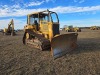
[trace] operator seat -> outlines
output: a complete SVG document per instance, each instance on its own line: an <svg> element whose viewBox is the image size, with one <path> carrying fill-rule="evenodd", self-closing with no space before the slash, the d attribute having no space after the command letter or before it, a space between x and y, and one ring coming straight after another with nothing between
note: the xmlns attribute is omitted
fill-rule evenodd
<svg viewBox="0 0 100 75"><path fill-rule="evenodd" d="M36 25L36 29L38 32L39 28L38 23L36 19L34 22L34 24Z"/></svg>

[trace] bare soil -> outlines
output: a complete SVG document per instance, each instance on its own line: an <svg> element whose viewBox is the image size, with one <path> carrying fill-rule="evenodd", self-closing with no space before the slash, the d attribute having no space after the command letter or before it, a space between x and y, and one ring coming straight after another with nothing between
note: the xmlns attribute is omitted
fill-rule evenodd
<svg viewBox="0 0 100 75"><path fill-rule="evenodd" d="M59 58L55 60L53 58L50 54L50 51L43 51L36 49L33 47L23 45L22 41L23 33L25 32L17 32L17 35L15 36L5 36L0 33L0 75L100 75L100 30L95 30L83 29L82 32L78 32L78 41L77 39L78 48L75 50L71 52L66 54L66 55ZM67 32L60 32L65 34Z"/></svg>

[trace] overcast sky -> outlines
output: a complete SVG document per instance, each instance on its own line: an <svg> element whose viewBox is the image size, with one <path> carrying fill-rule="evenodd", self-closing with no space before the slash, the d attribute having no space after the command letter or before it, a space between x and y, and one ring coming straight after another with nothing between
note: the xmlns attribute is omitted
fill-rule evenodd
<svg viewBox="0 0 100 75"><path fill-rule="evenodd" d="M90 26L95 25L100 26L100 0L0 0L0 29L2 28L6 28L9 22L12 18L14 19L15 29L23 29L23 28L26 24L26 15L33 12L49 9L49 10L57 12L60 20L60 27L63 27L65 25L71 25L79 27L86 26Z"/></svg>

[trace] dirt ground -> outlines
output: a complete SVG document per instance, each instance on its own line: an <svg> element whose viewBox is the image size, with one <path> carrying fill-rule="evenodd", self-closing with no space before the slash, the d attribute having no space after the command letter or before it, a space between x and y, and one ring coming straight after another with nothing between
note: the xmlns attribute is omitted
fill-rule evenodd
<svg viewBox="0 0 100 75"><path fill-rule="evenodd" d="M1 32L0 35L0 75L100 75L100 30L93 30L83 29L81 33L80 31L78 34L78 48L75 50L55 60L53 58L50 54L50 51L41 51L32 47L26 46L22 44L22 40L23 32L17 32L17 35L15 36L3 36ZM61 33L65 33L67 32L63 32Z"/></svg>

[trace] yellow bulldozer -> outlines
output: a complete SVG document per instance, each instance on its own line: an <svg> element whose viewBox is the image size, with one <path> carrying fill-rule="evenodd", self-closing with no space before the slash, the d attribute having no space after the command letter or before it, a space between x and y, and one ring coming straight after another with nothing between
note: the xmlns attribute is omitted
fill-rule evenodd
<svg viewBox="0 0 100 75"><path fill-rule="evenodd" d="M73 30L75 32L81 32L81 28L77 27L74 27Z"/></svg>
<svg viewBox="0 0 100 75"><path fill-rule="evenodd" d="M13 19L9 22L8 27L9 28L4 28L3 33L5 35L9 35L14 36L15 34L14 27L14 23Z"/></svg>
<svg viewBox="0 0 100 75"><path fill-rule="evenodd" d="M99 27L95 26L91 26L90 29L93 30L99 30Z"/></svg>
<svg viewBox="0 0 100 75"><path fill-rule="evenodd" d="M62 31L70 32L69 31L69 26L65 25L64 26L62 29Z"/></svg>
<svg viewBox="0 0 100 75"><path fill-rule="evenodd" d="M46 10L45 11L35 12L27 15L27 25L24 26L24 30L25 32L23 38L23 44L27 45L31 45L41 50L49 50L47 49L51 50L51 55L55 58L57 58L64 55L65 54L71 51L77 47L77 38L78 34L76 33L70 33L64 34L60 34L59 27L59 19L57 13L52 11Z"/></svg>
<svg viewBox="0 0 100 75"><path fill-rule="evenodd" d="M62 30L68 32L81 32L81 29L78 27L74 27L71 25L69 26L65 25Z"/></svg>

